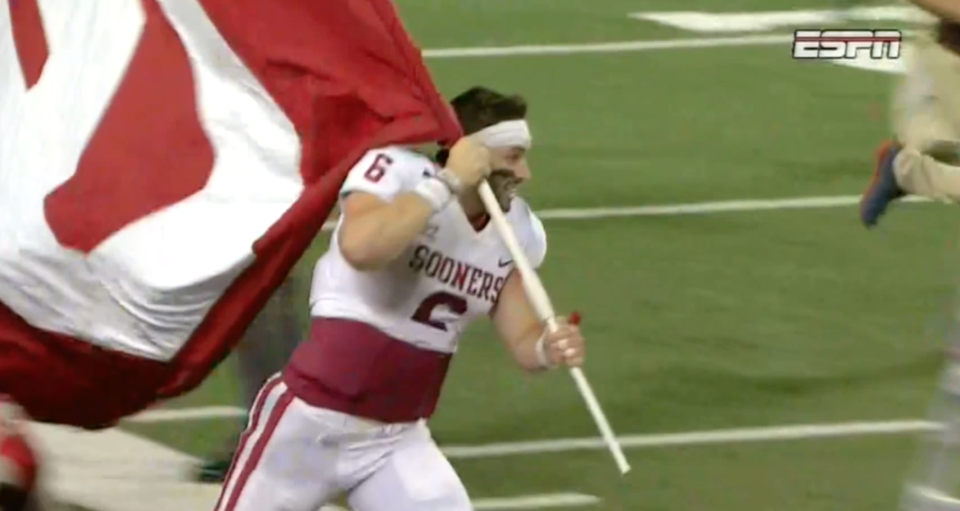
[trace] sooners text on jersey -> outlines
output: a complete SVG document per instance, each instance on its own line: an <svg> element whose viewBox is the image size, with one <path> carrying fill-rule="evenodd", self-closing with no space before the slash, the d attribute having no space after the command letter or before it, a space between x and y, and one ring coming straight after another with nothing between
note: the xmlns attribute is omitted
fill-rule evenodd
<svg viewBox="0 0 960 511"><path fill-rule="evenodd" d="M429 417L434 411L452 354L456 351L460 335L470 322L492 311L512 270L513 259L492 222L478 232L455 201L432 217L426 228L399 258L379 270L358 272L342 257L337 239L342 220L331 241L330 249L317 263L311 295L311 313L314 318L309 340L299 347L285 373L285 382L298 397L313 405L384 422L407 422ZM428 158L401 148L392 147L368 153L352 171L341 190L343 196L358 192L369 193L388 201L433 175L438 169ZM515 199L506 215L533 266L538 268L545 257L546 242L542 225L523 200Z"/></svg>
<svg viewBox="0 0 960 511"><path fill-rule="evenodd" d="M430 220L426 229L402 256L386 267L377 271L361 272L354 269L345 261L339 250L335 233L329 250L317 264L311 296L312 316L347 318L367 323L400 340L440 352L454 352L460 334L470 322L489 313L513 267L511 255L492 222L480 231L476 231L458 203L452 202ZM348 177L342 189L343 196L356 192L370 193L386 200L411 189L438 170L433 162L424 156L401 148L389 148L372 152L362 159ZM538 267L544 258L546 247L545 234L541 223L522 199L516 198L506 215L533 266Z"/></svg>

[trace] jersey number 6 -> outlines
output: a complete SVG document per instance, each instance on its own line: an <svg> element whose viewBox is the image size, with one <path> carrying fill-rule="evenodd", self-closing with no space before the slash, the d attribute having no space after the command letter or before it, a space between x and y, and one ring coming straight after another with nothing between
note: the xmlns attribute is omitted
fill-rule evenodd
<svg viewBox="0 0 960 511"><path fill-rule="evenodd" d="M453 313L458 315L462 315L466 313L468 309L468 302L462 297L441 291L431 294L424 299L413 315L411 319L419 323L424 324L433 328L444 331L448 330L445 323L432 318L434 312L438 307L445 306Z"/></svg>
<svg viewBox="0 0 960 511"><path fill-rule="evenodd" d="M380 181L385 174L388 167L393 164L393 159L385 154L378 154L371 165L364 174L364 177L371 182L376 183Z"/></svg>

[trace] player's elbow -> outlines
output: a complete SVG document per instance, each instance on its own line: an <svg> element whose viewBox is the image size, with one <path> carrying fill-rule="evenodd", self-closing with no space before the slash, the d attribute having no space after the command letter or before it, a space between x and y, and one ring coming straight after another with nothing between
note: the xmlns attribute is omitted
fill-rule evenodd
<svg viewBox="0 0 960 511"><path fill-rule="evenodd" d="M378 256L376 248L372 243L358 236L341 236L339 241L340 251L344 259L350 266L359 271L370 271L378 269L383 263Z"/></svg>
<svg viewBox="0 0 960 511"><path fill-rule="evenodd" d="M343 257L349 265L358 271L372 271L385 267L397 257L388 238L378 229L364 229L353 228L341 230L338 242L341 253Z"/></svg>
<svg viewBox="0 0 960 511"><path fill-rule="evenodd" d="M540 363L536 353L535 347L531 347L529 342L521 342L513 345L511 350L514 361L519 368L526 373L531 374L536 374L541 372L545 369Z"/></svg>

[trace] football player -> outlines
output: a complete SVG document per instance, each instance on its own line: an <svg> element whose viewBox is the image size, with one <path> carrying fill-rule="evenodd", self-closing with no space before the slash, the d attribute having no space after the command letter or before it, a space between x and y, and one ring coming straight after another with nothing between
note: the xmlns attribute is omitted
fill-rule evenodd
<svg viewBox="0 0 960 511"><path fill-rule="evenodd" d="M547 250L543 225L524 200L516 196L517 187L532 176L526 159L532 143L525 100L477 86L452 99L452 106L467 136L434 161L408 148L393 146L370 151L351 171L341 191L342 213L327 253L316 263L311 299L312 326L309 337L295 352L288 366L262 388L216 507L217 511L312 511L345 493L354 511L464 511L473 509L464 486L431 437L426 421L434 412L449 365L466 325L484 316L490 317L505 345L521 368L532 373L559 366L580 366L584 360L584 341L577 327L562 319L559 331L548 333L528 301L512 258L478 196L478 183L488 178L509 221L534 268L542 264Z"/></svg>

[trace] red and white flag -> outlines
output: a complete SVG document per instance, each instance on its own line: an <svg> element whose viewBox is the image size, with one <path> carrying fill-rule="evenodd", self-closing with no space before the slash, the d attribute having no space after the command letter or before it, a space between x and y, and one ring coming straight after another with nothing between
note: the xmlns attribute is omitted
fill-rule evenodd
<svg viewBox="0 0 960 511"><path fill-rule="evenodd" d="M0 12L0 46L0 337L28 345L52 333L144 358L171 362L178 370L160 393L169 398L194 388L233 347L243 331L310 244L334 206L347 170L366 150L378 146L455 140L461 131L436 90L417 50L403 29L389 0L87 0L83 2L8 1Z"/></svg>

